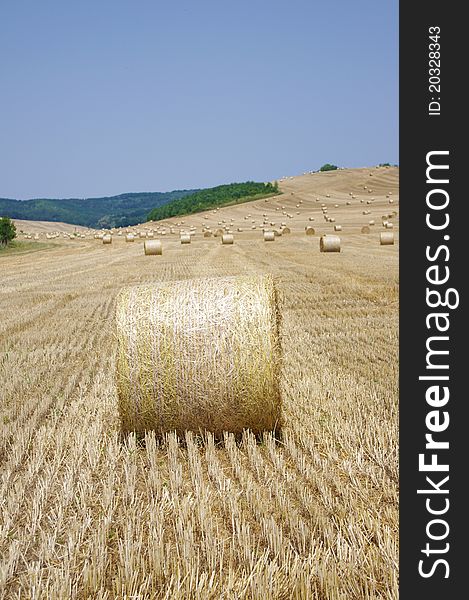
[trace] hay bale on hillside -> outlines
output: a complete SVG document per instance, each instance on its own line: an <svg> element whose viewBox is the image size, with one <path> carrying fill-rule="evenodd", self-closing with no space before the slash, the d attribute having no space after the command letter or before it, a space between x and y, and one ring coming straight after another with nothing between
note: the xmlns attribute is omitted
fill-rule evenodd
<svg viewBox="0 0 469 600"><path fill-rule="evenodd" d="M190 244L191 242L191 235L185 233L180 235L180 243L183 244Z"/></svg>
<svg viewBox="0 0 469 600"><path fill-rule="evenodd" d="M223 234L221 238L221 241L223 245L232 245L234 242L234 236L231 234L225 233L227 234Z"/></svg>
<svg viewBox="0 0 469 600"><path fill-rule="evenodd" d="M335 225L334 227L334 231L340 231L342 230L342 226L340 225Z"/></svg>
<svg viewBox="0 0 469 600"><path fill-rule="evenodd" d="M361 233L364 234L369 234L370 232L371 231L369 226L363 226L361 229Z"/></svg>
<svg viewBox="0 0 469 600"><path fill-rule="evenodd" d="M313 227L309 226L307 226L306 228L305 226L305 231L306 235L315 235L315 229Z"/></svg>
<svg viewBox="0 0 469 600"><path fill-rule="evenodd" d="M205 231L204 233L204 237L207 238L212 236L210 235L212 235L210 231Z"/></svg>
<svg viewBox="0 0 469 600"><path fill-rule="evenodd" d="M248 428L255 433L280 428L281 400L279 386L280 350L278 332L278 317L273 280L270 276L241 276L221 278L164 282L121 290L117 301L116 326L118 343L116 377L119 413L123 432L154 430L159 435L175 430L179 436L188 430L199 432L207 430L220 437L226 430L237 434Z"/></svg>
<svg viewBox="0 0 469 600"><path fill-rule="evenodd" d="M135 238L133 234L132 233L128 233L127 235L126 233L125 240L127 242L134 242Z"/></svg>
<svg viewBox="0 0 469 600"><path fill-rule="evenodd" d="M290 234L291 232L290 228L288 226L284 226L283 228L282 226L281 232L282 230L282 234Z"/></svg>
<svg viewBox="0 0 469 600"><path fill-rule="evenodd" d="M276 240L275 239L275 235L273 231L264 231L263 236L265 242L272 241Z"/></svg>
<svg viewBox="0 0 469 600"><path fill-rule="evenodd" d="M340 237L333 235L325 235L320 237L320 252L341 252L341 242Z"/></svg>
<svg viewBox="0 0 469 600"><path fill-rule="evenodd" d="M104 234L102 238L102 243L105 244L111 244L112 242L112 236L109 234Z"/></svg>
<svg viewBox="0 0 469 600"><path fill-rule="evenodd" d="M145 255L162 255L162 244L160 240L156 240L152 239L154 240L145 240L144 245L144 251Z"/></svg>
<svg viewBox="0 0 469 600"><path fill-rule="evenodd" d="M380 245L394 245L394 233L392 232L381 232L380 235Z"/></svg>

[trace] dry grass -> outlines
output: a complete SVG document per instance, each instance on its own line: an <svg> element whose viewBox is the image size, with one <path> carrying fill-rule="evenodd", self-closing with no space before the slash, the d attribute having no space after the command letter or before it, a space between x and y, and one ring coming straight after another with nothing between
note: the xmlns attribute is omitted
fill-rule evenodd
<svg viewBox="0 0 469 600"><path fill-rule="evenodd" d="M358 199L345 207L350 190L359 195L369 176L364 170L360 180L353 172L348 180L319 175L330 187L330 209L344 225L341 253L325 255L304 234L304 226L323 188L313 195L301 177L285 182L289 196L278 196L272 206L284 204L290 211L302 198L305 218L292 217L292 233L266 245L259 229L241 234L228 254L219 241L196 235L189 253L180 246L178 236L169 236L158 267L144 256L141 247L116 238L106 249L98 240L71 240L32 255L0 255L2 320L0 324L1 438L0 597L7 599L148 599L315 599L320 600L397 599L398 566L397 357L398 346L398 225L394 228L395 245L379 247L379 233L359 234L365 222ZM114 380L116 343L112 334L116 296L122 286L183 279L265 273L276 276L281 314L280 335L283 357L281 380L284 419L282 440L268 434L260 441L247 432L240 441L228 434L221 442L188 434L182 444L171 434L158 442L153 433L138 441L132 434L121 440ZM388 201L379 189L392 190L397 205L396 186L391 187L391 170L373 170L376 205ZM255 215L274 211L264 202L221 210L213 219L236 217L250 211ZM331 225L323 224L318 233L330 231ZM202 216L194 217L187 224L202 222ZM333 207L343 201L343 210Z"/></svg>

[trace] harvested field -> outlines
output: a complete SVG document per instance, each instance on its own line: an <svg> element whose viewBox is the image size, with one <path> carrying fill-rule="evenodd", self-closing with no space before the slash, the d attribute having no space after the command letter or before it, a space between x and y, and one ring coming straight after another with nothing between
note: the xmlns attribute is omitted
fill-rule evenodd
<svg viewBox="0 0 469 600"><path fill-rule="evenodd" d="M0 594L1 598L76 599L146 598L187 599L396 599L398 595L398 278L399 216L394 217L394 245L379 246L379 231L360 234L370 217L362 215L365 184L373 188L372 216L378 218L387 209L390 190L398 212L398 169L353 169L280 180L283 196L184 217L185 227L198 227L189 249L181 246L179 235L168 235L157 266L143 254L143 239L126 245L124 234L107 247L94 238L56 239L47 249L25 254L0 254L1 289L0 354L0 445L2 510L0 520ZM180 442L171 434L159 441L154 435L121 437L115 383L116 343L114 332L115 300L121 287L151 282L263 273L275 277L281 316L279 332L283 358L280 379L283 407L282 437L226 434L221 441L188 433ZM323 201L341 226L341 253L320 253L317 235L333 234L333 224L320 222L314 238L304 235L309 216L320 216ZM201 225L234 218L233 227L241 226L248 212L259 229L240 232L229 251L215 238L204 238ZM287 222L292 234L277 238L274 244L264 243L261 227L264 213L272 220L276 206L293 215Z"/></svg>

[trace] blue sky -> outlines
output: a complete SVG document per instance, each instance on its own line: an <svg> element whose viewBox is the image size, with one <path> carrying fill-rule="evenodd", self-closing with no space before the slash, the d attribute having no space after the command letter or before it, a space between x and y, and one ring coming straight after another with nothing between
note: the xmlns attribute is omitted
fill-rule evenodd
<svg viewBox="0 0 469 600"><path fill-rule="evenodd" d="M1 92L0 97L0 196L13 198L102 196L134 191L155 191L212 186L235 181L265 181L318 168L326 162L351 167L398 161L398 0L380 2L339 0L334 2L258 0L172 0L82 0L74 2L60 0L17 0L0 3Z"/></svg>

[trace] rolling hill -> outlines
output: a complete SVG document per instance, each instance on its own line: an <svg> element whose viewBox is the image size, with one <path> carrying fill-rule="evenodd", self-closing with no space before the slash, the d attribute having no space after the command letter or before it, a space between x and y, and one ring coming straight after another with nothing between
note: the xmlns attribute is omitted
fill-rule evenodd
<svg viewBox="0 0 469 600"><path fill-rule="evenodd" d="M133 225L146 220L149 211L165 204L182 198L200 190L177 190L169 192L156 192L126 193L116 196L78 199L80 198L58 199L42 199L20 200L0 198L0 215L16 219L43 221L62 222L90 227L119 227Z"/></svg>

